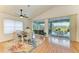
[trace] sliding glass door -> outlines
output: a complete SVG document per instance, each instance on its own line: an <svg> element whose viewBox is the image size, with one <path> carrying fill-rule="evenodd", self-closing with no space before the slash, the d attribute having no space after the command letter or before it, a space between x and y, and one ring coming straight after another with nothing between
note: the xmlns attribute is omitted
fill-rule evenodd
<svg viewBox="0 0 79 59"><path fill-rule="evenodd" d="M57 43L62 44L60 43L61 41L69 41L67 42L69 44L70 43L70 17L69 16L66 16L67 17L51 18L51 19L49 19L49 21L48 21L48 26L50 27L48 29L49 30L49 35L50 35L50 37L53 37L50 39L52 43L52 41L55 41L56 39ZM60 41L60 42L59 41ZM66 43L65 44L66 44ZM62 45L63 45L63 44Z"/></svg>

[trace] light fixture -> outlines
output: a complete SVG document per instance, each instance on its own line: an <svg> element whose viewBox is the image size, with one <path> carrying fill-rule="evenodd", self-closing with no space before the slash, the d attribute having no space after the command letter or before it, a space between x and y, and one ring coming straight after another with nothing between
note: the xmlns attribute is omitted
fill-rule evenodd
<svg viewBox="0 0 79 59"><path fill-rule="evenodd" d="M20 18L23 18L21 15Z"/></svg>

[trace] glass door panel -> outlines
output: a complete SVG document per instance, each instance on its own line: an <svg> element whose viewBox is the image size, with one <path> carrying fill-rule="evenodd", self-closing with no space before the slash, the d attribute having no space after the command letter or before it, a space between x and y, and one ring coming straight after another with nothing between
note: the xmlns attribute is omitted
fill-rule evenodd
<svg viewBox="0 0 79 59"><path fill-rule="evenodd" d="M70 18L71 17L67 16L66 17L54 18L49 19L48 24L49 28L48 31L49 29L49 34L51 38L50 40L53 40L50 42L56 41L54 43L58 42L57 43L57 44L60 43L58 44L64 45L71 46L69 44L70 42ZM64 42L65 42L65 44L61 44ZM68 44L68 45L67 45L67 44Z"/></svg>
<svg viewBox="0 0 79 59"><path fill-rule="evenodd" d="M38 21L34 21L33 24L33 32L36 34L44 35L44 25L45 27L44 21L39 20L41 21L36 20Z"/></svg>

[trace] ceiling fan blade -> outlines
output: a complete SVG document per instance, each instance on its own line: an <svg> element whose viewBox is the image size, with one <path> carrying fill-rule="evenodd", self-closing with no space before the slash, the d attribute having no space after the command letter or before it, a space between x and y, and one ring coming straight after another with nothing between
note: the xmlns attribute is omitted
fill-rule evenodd
<svg viewBox="0 0 79 59"><path fill-rule="evenodd" d="M25 18L30 18L26 16L25 16Z"/></svg>
<svg viewBox="0 0 79 59"><path fill-rule="evenodd" d="M26 18L29 18L26 14L22 15Z"/></svg>
<svg viewBox="0 0 79 59"><path fill-rule="evenodd" d="M30 18L27 16L22 16L25 18Z"/></svg>

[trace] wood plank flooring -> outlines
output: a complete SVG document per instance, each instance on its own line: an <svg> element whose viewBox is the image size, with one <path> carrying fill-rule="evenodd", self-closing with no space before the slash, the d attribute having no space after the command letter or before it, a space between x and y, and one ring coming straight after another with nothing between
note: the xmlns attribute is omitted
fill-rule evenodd
<svg viewBox="0 0 79 59"><path fill-rule="evenodd" d="M79 53L79 42L77 42L73 41L72 43L71 41L71 48L74 52Z"/></svg>
<svg viewBox="0 0 79 59"><path fill-rule="evenodd" d="M43 44L42 44L31 52L36 53L71 53L75 52L73 49L60 46L60 45L53 44L53 45L48 42L48 40L45 40Z"/></svg>
<svg viewBox="0 0 79 59"><path fill-rule="evenodd" d="M78 53L79 51L79 43L77 42L71 42L71 44L70 48L63 47L59 45L53 44L53 45L49 43L47 39L43 42L43 43L33 50L32 49L32 53ZM5 44L6 42L2 43L0 43L0 53L5 52L6 53L4 50L6 49ZM8 43L9 43L9 42L8 41Z"/></svg>

